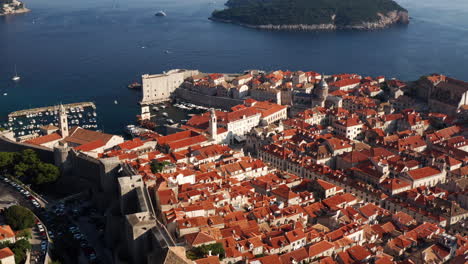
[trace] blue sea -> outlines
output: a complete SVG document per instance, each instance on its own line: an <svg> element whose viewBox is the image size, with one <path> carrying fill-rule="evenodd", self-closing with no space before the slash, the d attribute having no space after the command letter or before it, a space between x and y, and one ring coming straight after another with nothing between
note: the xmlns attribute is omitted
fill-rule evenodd
<svg viewBox="0 0 468 264"><path fill-rule="evenodd" d="M209 72L238 72L247 69L259 69L310 70L327 73L356 73L373 76L381 75L412 81L422 75L438 72L468 81L468 0L398 0L410 12L411 22L409 26L398 26L374 32L345 31L337 32L289 32L261 31L228 24L213 22L207 19L213 10L223 8L224 0L66 0L23 0L33 12L12 16L0 17L0 117L4 118L9 112L26 108L82 101L92 101L96 103L100 124L106 132L121 133L124 126L134 121L139 109L137 103L141 94L126 88L129 83L139 79L140 75L146 73L158 73L174 68L194 68ZM15 66L22 80L17 83L11 81ZM160 10L166 11L168 17L154 17L155 13Z"/></svg>

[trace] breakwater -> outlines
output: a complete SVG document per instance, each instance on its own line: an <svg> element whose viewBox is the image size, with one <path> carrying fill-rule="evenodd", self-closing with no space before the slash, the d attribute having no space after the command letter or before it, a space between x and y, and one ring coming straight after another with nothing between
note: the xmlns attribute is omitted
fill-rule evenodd
<svg viewBox="0 0 468 264"><path fill-rule="evenodd" d="M9 114L8 113L8 117L18 117L27 115L32 114L36 114L36 113L53 111L57 110L57 106L45 106L47 107L43 107L28 109L16 111ZM75 103L67 104L63 105L66 110L73 108L80 107L84 108L85 107L91 107L96 110L96 105L92 102L78 102L80 103Z"/></svg>

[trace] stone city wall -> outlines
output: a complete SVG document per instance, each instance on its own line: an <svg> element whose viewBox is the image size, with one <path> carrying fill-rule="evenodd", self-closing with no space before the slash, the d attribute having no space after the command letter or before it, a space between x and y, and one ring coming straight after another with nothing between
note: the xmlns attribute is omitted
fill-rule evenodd
<svg viewBox="0 0 468 264"><path fill-rule="evenodd" d="M41 160L45 162L52 163L54 163L54 154L52 150L45 148L40 146L22 143L13 141L5 137L0 135L0 151L5 152L19 152L28 149L32 149L36 151Z"/></svg>
<svg viewBox="0 0 468 264"><path fill-rule="evenodd" d="M176 98L185 101L198 105L223 109L228 110L232 107L236 105L243 104L243 100L224 97L210 96L205 95L190 91L182 88L178 88L175 92Z"/></svg>

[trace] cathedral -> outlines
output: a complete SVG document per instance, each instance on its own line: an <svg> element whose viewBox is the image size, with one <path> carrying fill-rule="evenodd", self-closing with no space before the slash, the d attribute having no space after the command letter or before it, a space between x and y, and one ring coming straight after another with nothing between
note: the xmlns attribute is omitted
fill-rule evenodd
<svg viewBox="0 0 468 264"><path fill-rule="evenodd" d="M329 87L326 81L324 76L322 74L322 78L320 82L317 87L314 88L312 95L311 102L311 106L312 108L318 106L324 107L325 106L325 102L328 96L328 93Z"/></svg>

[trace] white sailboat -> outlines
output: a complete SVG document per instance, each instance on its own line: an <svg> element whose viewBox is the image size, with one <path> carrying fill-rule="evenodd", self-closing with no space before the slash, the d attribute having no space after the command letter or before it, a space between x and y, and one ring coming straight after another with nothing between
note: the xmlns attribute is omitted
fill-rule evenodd
<svg viewBox="0 0 468 264"><path fill-rule="evenodd" d="M19 81L20 80L20 76L18 76L16 68L16 64L15 67L15 76L12 77L12 80L15 81Z"/></svg>

